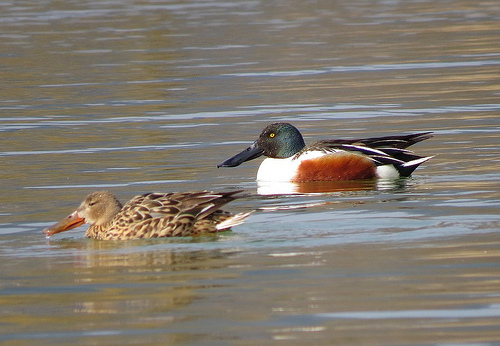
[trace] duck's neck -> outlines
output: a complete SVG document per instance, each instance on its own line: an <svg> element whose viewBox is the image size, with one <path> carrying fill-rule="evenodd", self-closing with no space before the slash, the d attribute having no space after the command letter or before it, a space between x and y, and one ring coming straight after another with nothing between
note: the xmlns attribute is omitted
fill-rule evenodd
<svg viewBox="0 0 500 346"><path fill-rule="evenodd" d="M96 239L103 239L104 237L107 233L111 224L111 220L110 222L100 225L91 225L87 230L85 234L86 237Z"/></svg>

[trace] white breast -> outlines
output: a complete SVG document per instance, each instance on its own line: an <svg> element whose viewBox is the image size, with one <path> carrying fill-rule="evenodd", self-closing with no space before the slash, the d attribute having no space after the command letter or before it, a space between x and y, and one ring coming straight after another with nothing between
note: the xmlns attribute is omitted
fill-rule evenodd
<svg viewBox="0 0 500 346"><path fill-rule="evenodd" d="M301 162L305 160L317 158L326 155L323 151L308 151L295 160L293 157L281 159L267 158L260 165L257 175L257 181L276 182L289 182L294 178Z"/></svg>

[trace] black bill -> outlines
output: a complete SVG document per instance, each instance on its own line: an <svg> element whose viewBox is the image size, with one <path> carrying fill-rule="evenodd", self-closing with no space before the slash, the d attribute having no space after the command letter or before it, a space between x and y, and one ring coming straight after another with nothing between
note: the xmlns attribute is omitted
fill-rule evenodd
<svg viewBox="0 0 500 346"><path fill-rule="evenodd" d="M217 165L218 168L223 167L234 167L238 166L244 162L254 159L263 155L263 150L259 148L256 141L251 146L239 153L234 156L227 159L221 163Z"/></svg>

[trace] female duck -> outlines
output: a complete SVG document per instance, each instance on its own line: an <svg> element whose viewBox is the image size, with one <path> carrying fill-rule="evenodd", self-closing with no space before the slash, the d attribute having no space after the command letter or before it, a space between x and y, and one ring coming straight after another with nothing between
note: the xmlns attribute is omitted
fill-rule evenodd
<svg viewBox="0 0 500 346"><path fill-rule="evenodd" d="M236 215L220 210L221 207L236 199L239 191L216 193L208 191L176 193L150 193L135 197L123 206L113 194L107 191L98 191L89 194L76 210L64 219L43 231L47 237L75 228L85 223L90 224L85 235L90 238L106 240L117 240L164 237L191 236L228 230L231 227L241 224L252 212L236 214Z"/></svg>

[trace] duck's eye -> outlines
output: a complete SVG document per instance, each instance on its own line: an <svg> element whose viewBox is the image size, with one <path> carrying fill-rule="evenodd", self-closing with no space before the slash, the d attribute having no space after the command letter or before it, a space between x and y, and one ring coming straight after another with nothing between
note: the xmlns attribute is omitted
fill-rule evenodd
<svg viewBox="0 0 500 346"><path fill-rule="evenodd" d="M97 203L95 202L91 202L90 201L89 206L93 206Z"/></svg>
<svg viewBox="0 0 500 346"><path fill-rule="evenodd" d="M269 136L272 138L276 137L275 136L275 133L271 133Z"/></svg>

